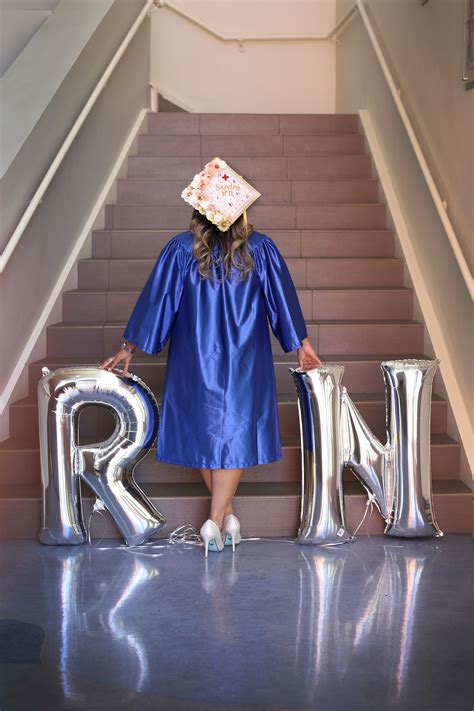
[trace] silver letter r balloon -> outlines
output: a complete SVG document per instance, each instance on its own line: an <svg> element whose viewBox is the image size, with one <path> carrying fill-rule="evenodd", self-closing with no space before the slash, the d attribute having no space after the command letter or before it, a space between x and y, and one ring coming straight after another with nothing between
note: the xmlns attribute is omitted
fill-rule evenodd
<svg viewBox="0 0 474 711"><path fill-rule="evenodd" d="M165 525L166 520L133 479L133 469L149 450L156 436L158 425L158 406L152 392L137 376L123 372L119 374L98 367L79 366L59 369L52 372L47 368L43 368L43 376L38 383L38 399L42 494L42 524L38 539L44 544L81 544L87 540L83 518L80 482L86 482L111 515L128 546L143 544ZM115 428L110 437L102 442L80 445L78 441L79 415L84 408L93 404L107 406L115 417Z"/></svg>

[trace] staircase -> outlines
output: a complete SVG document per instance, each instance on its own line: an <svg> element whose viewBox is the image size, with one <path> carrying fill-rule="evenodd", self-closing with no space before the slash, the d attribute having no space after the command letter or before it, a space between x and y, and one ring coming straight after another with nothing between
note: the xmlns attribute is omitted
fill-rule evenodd
<svg viewBox="0 0 474 711"><path fill-rule="evenodd" d="M63 294L63 321L47 327L47 357L29 364L30 395L10 406L11 437L0 445L0 536L4 538L35 538L39 529L41 492L36 389L44 364L51 369L82 363L96 365L119 348L123 330L139 293L162 247L173 234L188 229L192 210L180 197L181 191L215 154L225 159L263 194L247 213L255 228L270 235L283 253L294 280L313 346L323 360L345 365L344 385L374 433L385 443L385 404L381 360L397 357L429 358L423 351L423 324L413 320L413 291L403 286L404 263L394 256L394 234L387 226L386 206L380 202L378 181L372 178L371 157L365 153L364 138L359 132L357 115L192 114L172 111L148 115L148 132L138 137L138 154L128 157L128 178L118 180L117 204L106 206L106 229L93 232L92 258L78 261L79 288ZM283 461L246 469L236 497L236 509L246 536L296 535L300 506L300 442L296 394L288 368L296 365L295 354L284 354L271 332L277 382ZM433 391L431 419L431 455L435 510L441 529L446 532L470 532L471 491L460 479L460 444L446 433L448 403ZM156 461L154 447L135 469L136 479L169 521L162 537L182 523L200 526L208 514L209 496L198 471ZM160 402L168 347L155 357L136 351L130 370L145 380ZM81 443L99 441L113 430L110 414L101 408L89 408L80 416ZM366 494L349 470L345 474L346 521L352 531L365 511ZM92 518L93 537L119 535L108 514ZM375 511L358 534L383 532L383 522ZM84 512L87 521L93 502L91 492L83 484Z"/></svg>

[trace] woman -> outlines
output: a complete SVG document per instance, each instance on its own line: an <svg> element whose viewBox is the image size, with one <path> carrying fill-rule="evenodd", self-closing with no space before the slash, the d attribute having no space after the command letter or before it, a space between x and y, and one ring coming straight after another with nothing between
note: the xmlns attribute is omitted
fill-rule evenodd
<svg viewBox="0 0 474 711"><path fill-rule="evenodd" d="M165 244L139 297L124 331L122 349L100 365L109 371L122 362L127 372L136 347L152 355L160 352L170 336L158 432L156 458L160 461L199 469L211 495L210 515L200 530L208 557L208 550L220 551L229 543L234 549L241 539L239 522L233 511L232 501L244 468L282 459L275 376L267 316L273 332L285 352L296 350L299 368L308 369L322 364L311 345L294 285L283 257L270 237L257 231L247 222L245 209L223 232L198 209L194 209L189 230L175 235Z"/></svg>

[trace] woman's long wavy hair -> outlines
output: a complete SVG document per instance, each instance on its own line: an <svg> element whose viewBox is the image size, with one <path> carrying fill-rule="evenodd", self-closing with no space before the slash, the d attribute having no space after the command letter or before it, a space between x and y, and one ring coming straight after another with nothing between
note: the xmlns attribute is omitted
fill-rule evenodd
<svg viewBox="0 0 474 711"><path fill-rule="evenodd" d="M218 251L217 262L222 265L225 280L232 266L238 270L240 279L245 279L253 267L253 260L247 250L247 242L254 229L251 223L245 224L243 214L231 225L227 231L223 232L204 215L194 208L190 224L190 230L194 233L193 255L198 261L198 272L202 278L216 278L212 269L213 256L211 250L216 243L221 247Z"/></svg>

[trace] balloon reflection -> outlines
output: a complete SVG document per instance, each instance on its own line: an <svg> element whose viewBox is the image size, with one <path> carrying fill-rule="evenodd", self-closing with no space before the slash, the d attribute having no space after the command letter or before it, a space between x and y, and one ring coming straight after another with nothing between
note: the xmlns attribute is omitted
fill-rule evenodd
<svg viewBox="0 0 474 711"><path fill-rule="evenodd" d="M332 681L350 688L350 676L367 674L360 684L369 684L375 670L366 667L367 658L377 658L377 675L387 694L387 700L402 696L411 667L410 661L416 628L421 612L417 607L423 580L430 572L438 550L434 547L429 550L418 551L415 546L411 547L386 545L378 549L384 554L371 571L362 561L353 547L348 551L304 547L299 550L302 561L299 582L299 605L296 629L295 670L304 668L309 698L315 698L320 687L327 688L329 672Z"/></svg>
<svg viewBox="0 0 474 711"><path fill-rule="evenodd" d="M275 694L284 703L318 704L330 697L337 706L352 689L355 694L376 684L376 692L383 708L396 698L404 704L413 682L414 654L425 619L420 601L433 586L433 571L439 568L438 548L406 543L402 546L367 542L335 548L287 545L277 542L246 543L244 538L237 556L217 555L203 563L200 551L163 546L161 558L117 549L99 553L107 559L103 571L95 548L56 549L57 555L44 557L51 620L61 616L56 638L49 639L49 656L58 655L63 696L81 708L88 702L83 681L108 683L124 703L158 688L162 694L172 695L178 689L190 700L195 689L216 702L231 702L221 696L237 683L241 704L261 686L263 669L269 669ZM214 654L208 660L196 656L197 641ZM241 555L247 546L267 547L255 565L255 548L248 548L252 555ZM219 659L221 682L216 687L211 666ZM183 667L188 671L186 679L180 678Z"/></svg>
<svg viewBox="0 0 474 711"><path fill-rule="evenodd" d="M156 560L139 555L127 557L119 551L109 579L97 574L97 558L94 563L94 550L87 548L74 548L71 552L59 548L54 563L60 571L51 571L51 556L42 559L47 564L48 598L52 607L52 616L60 615L57 645L59 656L60 681L64 697L76 702L79 708L86 708L86 703L90 700L83 683L84 676L94 665L94 659L100 655L110 666L110 674L114 677L123 669L127 682L123 689L123 700L135 698L136 694L144 690L149 680L150 672L149 651L142 634L143 627L141 623L134 625L135 615L142 616L136 605L136 599L144 587L160 574ZM52 580L57 581L57 586L54 590Z"/></svg>

